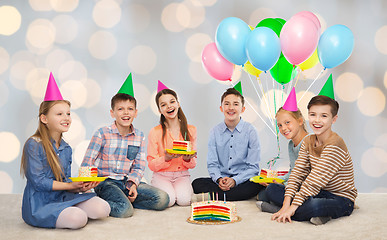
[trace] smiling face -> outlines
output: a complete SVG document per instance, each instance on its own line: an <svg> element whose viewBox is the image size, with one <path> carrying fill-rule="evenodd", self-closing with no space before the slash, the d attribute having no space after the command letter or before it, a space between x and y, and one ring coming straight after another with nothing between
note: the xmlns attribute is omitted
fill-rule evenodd
<svg viewBox="0 0 387 240"><path fill-rule="evenodd" d="M308 114L309 124L316 136L324 139L328 137L332 131L331 128L332 124L336 121L338 116L333 116L331 110L331 106L329 105L314 105L309 108Z"/></svg>
<svg viewBox="0 0 387 240"><path fill-rule="evenodd" d="M285 138L290 139L294 139L304 132L303 129L303 119L301 118L297 119L293 117L290 113L284 110L278 112L276 116L277 124L278 127L280 132Z"/></svg>
<svg viewBox="0 0 387 240"><path fill-rule="evenodd" d="M169 94L164 94L162 95L161 95L158 101L158 108L160 113L167 119L174 119L177 117L178 111L180 107L179 103L173 95Z"/></svg>
<svg viewBox="0 0 387 240"><path fill-rule="evenodd" d="M121 101L117 101L114 106L114 109L110 110L111 116L113 119L114 117L116 121L116 125L120 133L127 133L134 119L137 115L137 110L134 102L129 100L123 100Z"/></svg>
<svg viewBox="0 0 387 240"><path fill-rule="evenodd" d="M225 117L225 122L227 126L234 126L234 127L239 123L241 114L245 111L245 107L243 105L240 97L236 95L232 94L229 94L223 99L222 104L220 107L220 109L223 113Z"/></svg>
<svg viewBox="0 0 387 240"><path fill-rule="evenodd" d="M48 111L46 115L42 114L41 113L40 118L41 122L45 124L49 130L51 135L54 136L59 135L63 133L68 131L72 121L70 114L70 107L67 103L63 102L59 102L51 107Z"/></svg>

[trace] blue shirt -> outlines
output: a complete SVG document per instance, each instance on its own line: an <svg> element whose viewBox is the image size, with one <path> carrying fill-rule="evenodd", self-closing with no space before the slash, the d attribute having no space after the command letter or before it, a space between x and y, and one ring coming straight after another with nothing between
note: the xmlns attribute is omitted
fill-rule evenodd
<svg viewBox="0 0 387 240"><path fill-rule="evenodd" d="M208 153L207 166L210 176L215 183L219 177L232 177L238 185L246 181L251 177L258 175L260 171L259 167L260 155L260 145L257 131L253 125L240 119L240 121L232 132L228 129L227 125L223 122L214 127L210 132L208 147Z"/></svg>

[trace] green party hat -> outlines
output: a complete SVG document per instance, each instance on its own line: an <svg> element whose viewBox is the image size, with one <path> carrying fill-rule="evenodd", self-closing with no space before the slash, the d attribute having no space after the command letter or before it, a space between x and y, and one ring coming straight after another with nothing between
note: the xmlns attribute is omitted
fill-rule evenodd
<svg viewBox="0 0 387 240"><path fill-rule="evenodd" d="M234 87L234 89L235 89L239 92L241 92L239 93L243 96L242 90L241 81L237 83Z"/></svg>
<svg viewBox="0 0 387 240"><path fill-rule="evenodd" d="M323 87L318 95L322 95L332 98L334 100L335 100L334 93L333 85L332 74L331 74L327 80Z"/></svg>
<svg viewBox="0 0 387 240"><path fill-rule="evenodd" d="M134 93L132 79L132 74L131 72L119 90L118 93L122 93L130 95L134 97Z"/></svg>

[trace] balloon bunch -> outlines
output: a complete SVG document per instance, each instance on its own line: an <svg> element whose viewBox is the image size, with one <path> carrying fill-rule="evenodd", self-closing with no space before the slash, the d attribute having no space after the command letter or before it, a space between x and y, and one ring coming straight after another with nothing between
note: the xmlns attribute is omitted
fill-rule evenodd
<svg viewBox="0 0 387 240"><path fill-rule="evenodd" d="M314 67L319 61L324 68L333 68L341 64L347 60L351 54L354 46L354 42L353 35L350 29L343 25L336 25L329 27L320 37L321 29L321 25L319 20L313 12L303 11L296 14L287 21L280 18L266 18L259 22L255 28L251 27L242 20L235 17L230 17L221 21L217 28L215 36L215 43L211 43L205 47L202 53L202 61L205 68L210 75L216 79L223 81L230 80L234 70L233 65L242 65L244 70L251 75L258 77L263 72L269 71L274 80L281 84L286 84L295 77L294 73L296 66L301 70L305 70Z"/></svg>

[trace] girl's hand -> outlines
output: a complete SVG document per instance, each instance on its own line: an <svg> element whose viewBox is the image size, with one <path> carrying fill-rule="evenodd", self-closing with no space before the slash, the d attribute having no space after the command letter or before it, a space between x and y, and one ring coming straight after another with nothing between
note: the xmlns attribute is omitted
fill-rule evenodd
<svg viewBox="0 0 387 240"><path fill-rule="evenodd" d="M189 162L191 159L196 157L197 156L197 152L193 153L195 154L183 155L182 156L183 160L187 162Z"/></svg>
<svg viewBox="0 0 387 240"><path fill-rule="evenodd" d="M68 189L66 189L70 192L80 192L84 184L84 182L71 182L67 183L64 183L68 185ZM59 190L61 189L56 189Z"/></svg>
<svg viewBox="0 0 387 240"><path fill-rule="evenodd" d="M91 182L84 182L84 183L81 189L82 192L86 192L90 190L91 189L92 189L97 186L100 182L93 181Z"/></svg>
<svg viewBox="0 0 387 240"><path fill-rule="evenodd" d="M164 159L165 157L165 162L168 162L175 158L177 158L181 155L179 154L171 154L165 151L165 154Z"/></svg>
<svg viewBox="0 0 387 240"><path fill-rule="evenodd" d="M259 183L259 184L265 187L266 187L271 183L261 182Z"/></svg>

